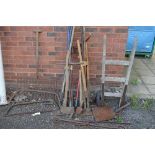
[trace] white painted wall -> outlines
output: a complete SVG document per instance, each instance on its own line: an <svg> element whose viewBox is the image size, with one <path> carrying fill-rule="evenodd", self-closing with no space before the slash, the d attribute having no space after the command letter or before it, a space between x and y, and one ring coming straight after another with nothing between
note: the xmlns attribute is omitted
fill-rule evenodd
<svg viewBox="0 0 155 155"><path fill-rule="evenodd" d="M4 71L3 64L2 55L1 42L0 43L0 105L4 105L7 104L6 93L5 82L4 75Z"/></svg>

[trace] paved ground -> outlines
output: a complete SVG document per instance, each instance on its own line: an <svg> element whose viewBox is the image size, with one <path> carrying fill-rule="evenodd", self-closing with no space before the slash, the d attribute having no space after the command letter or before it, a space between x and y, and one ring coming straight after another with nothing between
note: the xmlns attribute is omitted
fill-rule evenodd
<svg viewBox="0 0 155 155"><path fill-rule="evenodd" d="M135 59L131 75L130 79L130 83L128 89L128 96L137 95L138 95L143 98L149 98L147 97L155 98L155 57L149 58L137 58L139 57L135 58Z"/></svg>

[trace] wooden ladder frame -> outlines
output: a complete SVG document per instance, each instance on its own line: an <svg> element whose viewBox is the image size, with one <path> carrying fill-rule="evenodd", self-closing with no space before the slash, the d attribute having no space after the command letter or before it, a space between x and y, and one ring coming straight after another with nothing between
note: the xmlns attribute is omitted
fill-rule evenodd
<svg viewBox="0 0 155 155"><path fill-rule="evenodd" d="M135 54L137 45L137 39L135 38L132 51L130 56L129 61L123 60L107 60L106 57L106 45L107 39L106 35L104 35L103 44L103 49L102 66L102 76L101 80L102 86L102 104L104 104L104 101L105 97L118 97L120 98L119 103L119 107L123 105L125 102L125 97L127 89L127 88L129 81L131 71L133 64ZM105 71L106 65L115 65L128 66L126 77L111 77L105 76ZM123 87L122 92L120 93L105 92L105 82L119 82L124 84Z"/></svg>

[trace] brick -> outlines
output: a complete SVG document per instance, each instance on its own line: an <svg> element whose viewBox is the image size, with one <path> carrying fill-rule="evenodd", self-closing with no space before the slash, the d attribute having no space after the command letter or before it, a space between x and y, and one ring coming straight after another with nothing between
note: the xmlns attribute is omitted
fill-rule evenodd
<svg viewBox="0 0 155 155"><path fill-rule="evenodd" d="M56 38L55 41L58 42L65 42L66 44L66 37L64 38Z"/></svg>
<svg viewBox="0 0 155 155"><path fill-rule="evenodd" d="M64 74L56 74L56 77L60 78L64 77Z"/></svg>
<svg viewBox="0 0 155 155"><path fill-rule="evenodd" d="M98 43L92 43L92 44L90 44L90 47L98 47L99 45ZM100 45L100 46L102 46Z"/></svg>
<svg viewBox="0 0 155 155"><path fill-rule="evenodd" d="M24 37L35 37L35 33L33 31L17 31L17 32L14 32L14 33L17 33L17 35L18 37L23 37L24 36ZM12 32L13 33L13 32Z"/></svg>
<svg viewBox="0 0 155 155"><path fill-rule="evenodd" d="M56 46L54 47L63 47L67 48L66 42L57 42L53 44Z"/></svg>
<svg viewBox="0 0 155 155"><path fill-rule="evenodd" d="M10 31L10 27L8 26L0 26L0 31Z"/></svg>
<svg viewBox="0 0 155 155"><path fill-rule="evenodd" d="M86 28L86 32L97 32L97 28Z"/></svg>
<svg viewBox="0 0 155 155"><path fill-rule="evenodd" d="M16 42L21 41L25 41L25 38L23 37L4 37L2 38L4 42L5 41L8 42L6 41L12 42L10 41Z"/></svg>
<svg viewBox="0 0 155 155"><path fill-rule="evenodd" d="M55 37L56 35L56 33L54 32L48 32L47 35L49 37Z"/></svg>
<svg viewBox="0 0 155 155"><path fill-rule="evenodd" d="M53 55L51 56L56 55L56 52L48 52L48 55L50 56Z"/></svg>
<svg viewBox="0 0 155 155"><path fill-rule="evenodd" d="M56 77L56 75L51 73L44 73L43 75L47 77L52 78Z"/></svg>
<svg viewBox="0 0 155 155"><path fill-rule="evenodd" d="M12 26L10 27L11 31L32 31L40 29L38 27L38 26Z"/></svg>
<svg viewBox="0 0 155 155"><path fill-rule="evenodd" d="M39 26L38 28L43 31L48 31L51 32L49 31L54 31L54 30L53 26Z"/></svg>
<svg viewBox="0 0 155 155"><path fill-rule="evenodd" d="M4 32L4 36L17 36L17 33L15 32Z"/></svg>
<svg viewBox="0 0 155 155"><path fill-rule="evenodd" d="M18 45L17 42L7 42L6 41L5 46L17 46Z"/></svg>
<svg viewBox="0 0 155 155"><path fill-rule="evenodd" d="M32 46L32 42L19 42L18 45L21 46Z"/></svg>
<svg viewBox="0 0 155 155"><path fill-rule="evenodd" d="M4 36L4 32L0 32L0 37Z"/></svg>
<svg viewBox="0 0 155 155"><path fill-rule="evenodd" d="M19 64L21 65L17 64L16 63L16 67L19 68L27 68L27 64Z"/></svg>
<svg viewBox="0 0 155 155"><path fill-rule="evenodd" d="M66 51L66 47L55 47L55 51L59 51L57 52L62 51Z"/></svg>
<svg viewBox="0 0 155 155"><path fill-rule="evenodd" d="M36 40L35 37L25 37L25 41L35 41Z"/></svg>
<svg viewBox="0 0 155 155"><path fill-rule="evenodd" d="M4 68L9 67L13 67L13 64L4 64Z"/></svg>
<svg viewBox="0 0 155 155"><path fill-rule="evenodd" d="M128 29L126 28L116 28L115 32L118 33L128 33Z"/></svg>
<svg viewBox="0 0 155 155"><path fill-rule="evenodd" d="M65 32L66 31L66 27L62 26L55 26L54 29L55 32Z"/></svg>
<svg viewBox="0 0 155 155"><path fill-rule="evenodd" d="M45 41L47 42L43 41L45 42L39 42L39 46L54 46L54 42L52 41ZM33 42L34 47L36 43L37 42Z"/></svg>
<svg viewBox="0 0 155 155"><path fill-rule="evenodd" d="M105 32L110 33L108 32L113 32L112 28L106 28L102 27L104 28L100 28L100 32Z"/></svg>

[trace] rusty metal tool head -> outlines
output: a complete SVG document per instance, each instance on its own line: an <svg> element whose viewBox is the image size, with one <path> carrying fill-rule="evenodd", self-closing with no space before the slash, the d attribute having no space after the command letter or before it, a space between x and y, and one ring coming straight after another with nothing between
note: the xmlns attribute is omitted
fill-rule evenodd
<svg viewBox="0 0 155 155"><path fill-rule="evenodd" d="M96 107L92 108L92 112L94 116L96 121L99 122L113 119L114 117L115 119L115 116L119 115L122 110L129 106L130 106L131 103L128 103L119 108L114 111L112 108L113 107L108 106L104 106Z"/></svg>
<svg viewBox="0 0 155 155"><path fill-rule="evenodd" d="M115 113L112 109L111 107L107 106L102 106L100 107L94 107L92 110L94 116L96 121L98 122L102 121L109 120L115 117Z"/></svg>

